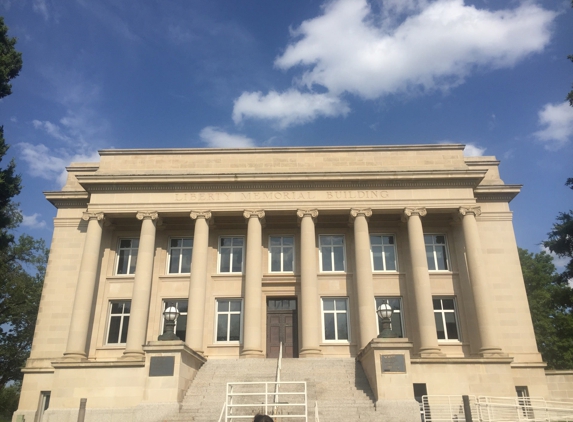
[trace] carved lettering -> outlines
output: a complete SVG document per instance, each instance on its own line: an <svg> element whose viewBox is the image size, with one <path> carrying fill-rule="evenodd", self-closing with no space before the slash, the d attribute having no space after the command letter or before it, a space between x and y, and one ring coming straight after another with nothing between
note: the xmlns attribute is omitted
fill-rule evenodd
<svg viewBox="0 0 573 422"><path fill-rule="evenodd" d="M343 201L384 199L389 197L388 191L378 190L340 190L338 191L268 191L246 192L197 192L175 193L173 198L177 202L208 202L235 201L239 202L244 201L289 201L312 200L341 200Z"/></svg>

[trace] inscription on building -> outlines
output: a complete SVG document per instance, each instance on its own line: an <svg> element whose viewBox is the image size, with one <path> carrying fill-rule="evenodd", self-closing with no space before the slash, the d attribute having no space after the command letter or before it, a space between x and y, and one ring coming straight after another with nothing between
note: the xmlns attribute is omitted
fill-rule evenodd
<svg viewBox="0 0 573 422"><path fill-rule="evenodd" d="M368 199L385 199L389 197L388 191L380 190L350 190L346 191L268 191L246 192L195 192L175 193L175 202L223 202L234 201L238 202L245 201L286 201L309 200L345 200Z"/></svg>
<svg viewBox="0 0 573 422"><path fill-rule="evenodd" d="M393 355L381 355L381 364L383 373L390 372L406 373L405 359L404 355L400 354L395 354Z"/></svg>

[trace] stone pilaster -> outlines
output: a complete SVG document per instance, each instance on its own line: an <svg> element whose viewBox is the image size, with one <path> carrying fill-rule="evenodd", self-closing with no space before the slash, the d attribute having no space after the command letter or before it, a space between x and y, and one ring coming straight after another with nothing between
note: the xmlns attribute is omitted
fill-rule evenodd
<svg viewBox="0 0 573 422"><path fill-rule="evenodd" d="M473 294L481 346L479 352L483 357L497 357L503 354L495 339L495 322L490 310L489 303L489 296L486 269L482 258L481 245L476 218L481 214L481 209L478 205L474 207L459 207L459 214L461 217L465 243L466 256L472 291Z"/></svg>
<svg viewBox="0 0 573 422"><path fill-rule="evenodd" d="M86 236L78 277L67 345L64 357L71 359L83 359L87 358L87 353L86 349L89 327L89 323L91 314L97 275L99 266L100 248L103 229L102 224L104 217L104 213L97 213L83 212L82 220L88 221Z"/></svg>
<svg viewBox="0 0 573 422"><path fill-rule="evenodd" d="M262 323L261 325L262 315L262 221L266 213L262 210L245 210L243 214L248 221L247 226L246 264L245 273L244 316L244 333L242 357L263 357L261 337Z"/></svg>
<svg viewBox="0 0 573 422"><path fill-rule="evenodd" d="M155 248L156 224L158 217L158 212L137 212L136 218L143 221L142 222L137 261L134 279L130 318L126 346L123 358L140 360L144 358L143 346L146 340L146 334L149 315L149 307L153 269L153 264Z"/></svg>
<svg viewBox="0 0 573 422"><path fill-rule="evenodd" d="M300 357L315 357L321 355L320 347L321 331L320 299L318 293L316 249L315 220L318 215L318 210L314 209L305 210L299 209L296 214L300 218L301 234L301 249L300 253L301 271L301 296L300 300L301 308L301 315L302 343L300 353Z"/></svg>
<svg viewBox="0 0 573 422"><path fill-rule="evenodd" d="M407 221L410 258L411 259L414 294L420 343L418 353L423 357L429 357L441 355L440 349L438 345L432 298L432 294L426 255L423 229L422 227L421 218L427 214L426 208L405 208L403 216Z"/></svg>
<svg viewBox="0 0 573 422"><path fill-rule="evenodd" d="M372 339L377 337L376 321L376 317L374 305L374 295L372 271L370 238L367 219L372 215L372 209L351 209L350 216L354 223L354 240L356 287L358 303L359 325L360 332L359 349L365 348Z"/></svg>
<svg viewBox="0 0 573 422"><path fill-rule="evenodd" d="M208 245L209 237L209 221L212 216L211 211L191 211L190 218L195 220L191 270L190 275L190 282L188 304L188 316L186 332L186 342L189 347L196 352L203 354L204 317L205 311L205 297L207 278Z"/></svg>

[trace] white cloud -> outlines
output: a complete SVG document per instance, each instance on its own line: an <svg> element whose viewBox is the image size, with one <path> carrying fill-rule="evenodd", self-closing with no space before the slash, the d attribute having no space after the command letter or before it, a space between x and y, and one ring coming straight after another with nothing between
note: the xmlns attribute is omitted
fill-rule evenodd
<svg viewBox="0 0 573 422"><path fill-rule="evenodd" d="M259 92L244 92L235 102L233 112L233 119L236 124L240 123L244 118L256 118L274 121L282 128L292 125L305 123L313 120L320 116L333 117L347 114L350 110L346 103L337 97L328 94L304 93L291 89L281 93L270 91L266 96Z"/></svg>
<svg viewBox="0 0 573 422"><path fill-rule="evenodd" d="M49 15L48 8L46 2L46 0L33 0L33 10L43 16L45 20L49 20Z"/></svg>
<svg viewBox="0 0 573 422"><path fill-rule="evenodd" d="M539 111L538 116L539 119L538 124L546 127L533 135L539 140L545 143L545 148L549 150L558 150L570 141L573 137L573 108L567 101L559 104L547 104Z"/></svg>
<svg viewBox="0 0 573 422"><path fill-rule="evenodd" d="M467 143L465 147L463 152L464 156L471 157L482 156L486 149L487 148L482 148L478 146L471 143Z"/></svg>
<svg viewBox="0 0 573 422"><path fill-rule="evenodd" d="M245 136L233 134L230 134L216 127L209 126L201 130L200 135L202 141L206 143L208 147L213 148L248 148L256 146L255 141Z"/></svg>
<svg viewBox="0 0 573 422"><path fill-rule="evenodd" d="M43 130L51 136L59 140L69 142L71 139L63 133L61 128L59 126L48 121L33 120L33 124L34 128Z"/></svg>
<svg viewBox="0 0 573 422"><path fill-rule="evenodd" d="M401 7L397 1L383 2L381 13L414 12L397 24L391 19L378 19L366 0L337 0L327 3L321 16L303 22L292 34L297 38L275 62L276 67L287 69L297 66L310 67L302 75L299 82L308 87L320 85L336 96L347 91L366 99L373 99L396 93L414 93L439 89L444 90L460 84L476 67L491 68L511 67L529 54L541 51L550 40L549 25L557 14L529 2L514 9L491 12L464 4L462 0L410 1Z"/></svg>
<svg viewBox="0 0 573 422"><path fill-rule="evenodd" d="M17 118L14 116L13 115L10 119L11 122L16 123L18 122Z"/></svg>
<svg viewBox="0 0 573 422"><path fill-rule="evenodd" d="M33 229L44 228L46 227L46 223L44 220L40 219L41 215L42 214L36 213L33 214L29 216L25 215L22 215L22 225L26 227L33 228Z"/></svg>

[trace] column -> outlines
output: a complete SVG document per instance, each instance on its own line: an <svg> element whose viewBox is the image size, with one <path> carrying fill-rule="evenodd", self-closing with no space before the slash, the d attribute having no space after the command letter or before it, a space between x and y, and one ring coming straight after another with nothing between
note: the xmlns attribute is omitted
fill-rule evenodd
<svg viewBox="0 0 573 422"><path fill-rule="evenodd" d="M426 208L406 208L404 211L404 217L407 221L409 247L412 269L412 274L415 302L420 340L419 354L423 357L428 357L441 355L440 349L438 345L434 314L430 281L426 255L424 237L421 218L427 214Z"/></svg>
<svg viewBox="0 0 573 422"><path fill-rule="evenodd" d="M481 208L478 206L474 207L459 207L459 213L462 219L462 224L465 242L466 256L471 285L473 294L481 346L479 353L485 357L502 355L501 348L497 346L494 333L494 328L495 322L489 309L488 301L489 297L486 271L482 257L481 246L477 224L476 217L481 214Z"/></svg>
<svg viewBox="0 0 573 422"><path fill-rule="evenodd" d="M351 209L350 213L351 217L354 221L354 241L355 263L356 287L358 303L360 335L359 349L363 349L372 339L377 337L376 322L376 316L374 304L374 295L369 232L367 220L372 214L372 209Z"/></svg>
<svg viewBox="0 0 573 422"><path fill-rule="evenodd" d="M186 343L190 348L199 353L203 354L204 317L205 313L205 296L207 277L208 247L209 235L209 221L212 215L210 211L192 211L189 216L195 220L192 257L188 303L188 315L186 333Z"/></svg>
<svg viewBox="0 0 573 422"><path fill-rule="evenodd" d="M245 210L243 214L248 221L247 226L247 238L245 280L244 309L244 333L242 357L264 357L262 351L261 333L262 325L262 315L261 311L262 307L262 229L261 219L265 216L264 210Z"/></svg>
<svg viewBox="0 0 573 422"><path fill-rule="evenodd" d="M138 212L136 215L137 219L142 220L141 232L140 237L137 261L134 279L130 318L124 358L138 360L144 358L143 346L146 340L146 334L149 315L149 306L151 290L155 246L156 224L158 217L158 212Z"/></svg>
<svg viewBox="0 0 573 422"><path fill-rule="evenodd" d="M91 316L94 293L99 265L99 261L102 232L102 223L104 219L104 213L95 213L83 212L82 220L88 221L85 243L81 260L72 312L69 335L66 350L64 357L72 359L83 359L87 358L86 348L88 335L90 316Z"/></svg>
<svg viewBox="0 0 573 422"><path fill-rule="evenodd" d="M321 335L321 317L319 304L320 300L318 290L316 251L315 220L318 215L317 209L306 210L298 209L296 215L300 218L301 232L301 249L300 253L301 271L301 295L300 299L301 313L302 344L301 346L300 357L314 357L322 355L319 347Z"/></svg>

